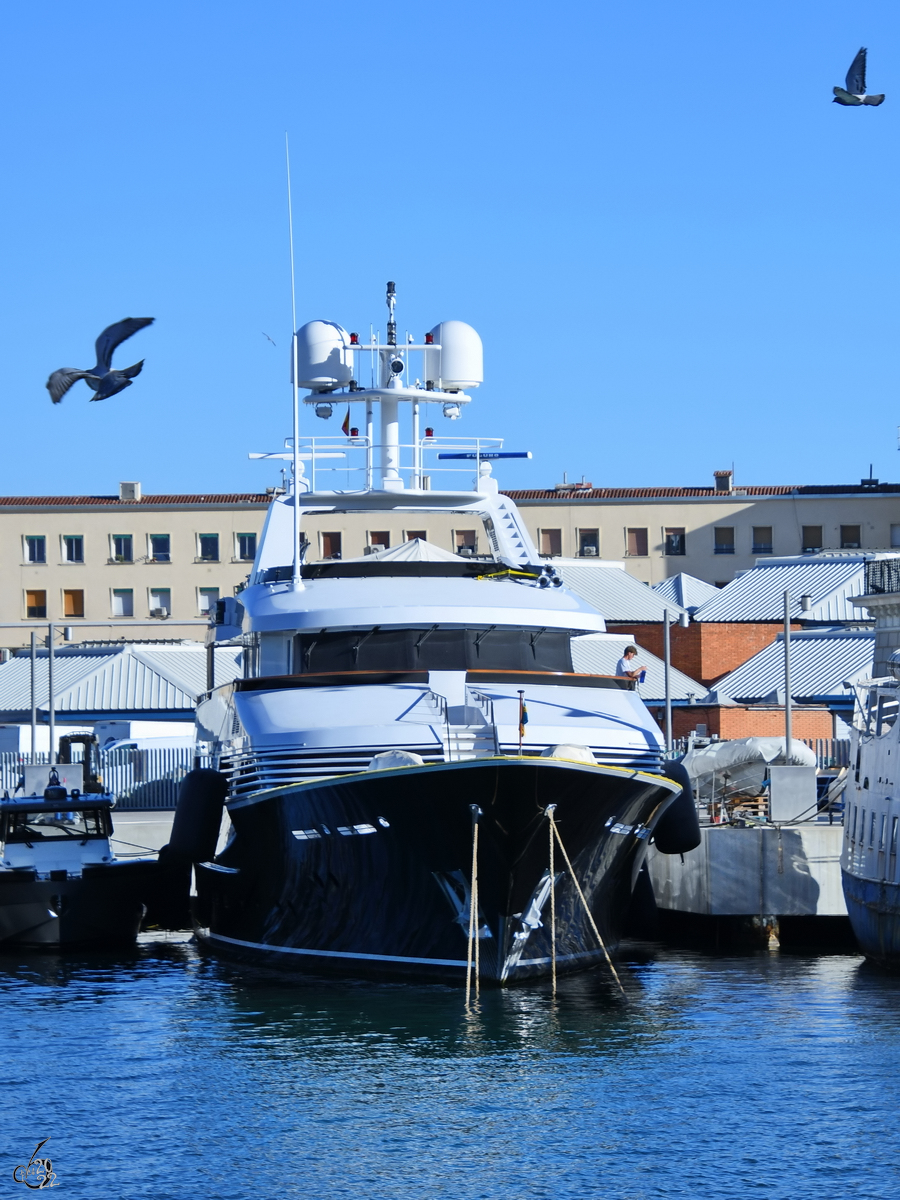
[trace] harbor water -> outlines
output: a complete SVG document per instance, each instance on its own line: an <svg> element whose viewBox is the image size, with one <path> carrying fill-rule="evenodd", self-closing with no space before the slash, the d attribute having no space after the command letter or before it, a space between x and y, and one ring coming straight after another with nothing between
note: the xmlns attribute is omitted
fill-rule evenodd
<svg viewBox="0 0 900 1200"><path fill-rule="evenodd" d="M601 969L562 981L555 1001L546 985L485 993L467 1014L462 991L447 987L289 979L256 973L204 957L190 944L146 943L127 955L58 956L9 954L0 959L0 999L3 1015L3 1195L27 1194L12 1176L44 1137L61 1197L245 1200L251 1196L360 1197L370 1200L569 1198L742 1197L900 1197L900 980L868 967L859 956L764 953L724 957L642 943L628 943L620 963L627 998L618 997Z"/></svg>

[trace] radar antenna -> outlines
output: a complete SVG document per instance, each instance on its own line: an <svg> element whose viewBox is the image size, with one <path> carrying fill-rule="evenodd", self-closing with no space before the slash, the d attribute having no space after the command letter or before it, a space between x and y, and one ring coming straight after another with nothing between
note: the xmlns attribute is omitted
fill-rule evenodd
<svg viewBox="0 0 900 1200"><path fill-rule="evenodd" d="M396 325L394 317L394 311L396 300L395 282L388 280L387 287L386 303L389 310L389 318L387 326L387 342L389 346L397 346Z"/></svg>

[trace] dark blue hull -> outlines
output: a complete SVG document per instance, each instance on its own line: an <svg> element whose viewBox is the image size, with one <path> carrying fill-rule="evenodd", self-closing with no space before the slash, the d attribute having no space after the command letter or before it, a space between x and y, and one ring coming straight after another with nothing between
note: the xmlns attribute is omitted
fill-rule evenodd
<svg viewBox="0 0 900 1200"><path fill-rule="evenodd" d="M900 885L857 878L842 869L842 883L850 922L861 949L867 957L887 968L900 969Z"/></svg>
<svg viewBox="0 0 900 1200"><path fill-rule="evenodd" d="M480 806L478 873L481 978L498 984L547 975L551 966L549 847L550 828L544 809L555 802L555 819L580 885L606 946L615 947L651 830L680 788L657 776L546 759L498 758L348 775L264 791L228 806L235 835L215 862L198 865L196 918L202 940L218 952L280 969L464 979L467 969L472 839L471 804ZM555 870L557 968L561 972L583 969L603 960L603 952L557 848Z"/></svg>

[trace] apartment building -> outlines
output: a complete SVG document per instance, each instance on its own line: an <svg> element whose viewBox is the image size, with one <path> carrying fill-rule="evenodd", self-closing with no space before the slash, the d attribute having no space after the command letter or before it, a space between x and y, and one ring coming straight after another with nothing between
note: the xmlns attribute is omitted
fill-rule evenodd
<svg viewBox="0 0 900 1200"><path fill-rule="evenodd" d="M716 471L712 488L594 489L591 484L560 485L553 489L506 492L520 508L540 553L551 556L594 556L623 561L629 573L651 585L682 572L721 587L762 559L833 549L900 549L900 486L866 478L858 485L734 486L731 471Z"/></svg>
<svg viewBox="0 0 900 1200"><path fill-rule="evenodd" d="M761 559L832 549L900 549L900 486L867 479L856 485L734 487L731 471L716 472L714 486L622 489L595 488L590 484L563 484L551 489L505 491L518 505L540 554L546 557L591 557L622 561L630 574L650 585L683 572L721 587ZM471 555L487 552L487 539L468 514L429 514L424 526L422 516L412 512L402 515L331 514L303 519L311 560L361 556L371 548L390 546L413 537L423 537L446 549Z"/></svg>
<svg viewBox="0 0 900 1200"><path fill-rule="evenodd" d="M25 645L30 639L27 623L63 622L72 641L108 638L149 638L153 628L136 624L133 634L127 628L128 621L160 620L159 637L199 636L196 624L179 627L179 622L203 620L219 598L233 593L249 572L272 493L143 495L140 483L122 483L118 496L62 496L0 497L0 623L23 623L25 628L5 629L0 643L9 647ZM109 633L86 623L107 621L124 622Z"/></svg>

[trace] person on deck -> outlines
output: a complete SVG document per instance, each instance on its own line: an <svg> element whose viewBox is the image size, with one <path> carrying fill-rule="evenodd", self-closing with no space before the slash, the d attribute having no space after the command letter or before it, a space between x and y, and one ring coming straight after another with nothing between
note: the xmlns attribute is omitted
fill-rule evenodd
<svg viewBox="0 0 900 1200"><path fill-rule="evenodd" d="M645 668L636 663L637 647L633 645L629 645L625 649L622 657L617 662L615 674L635 681L639 680Z"/></svg>

